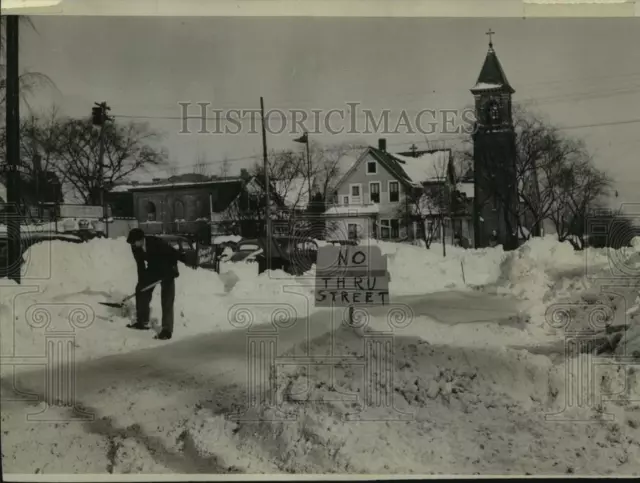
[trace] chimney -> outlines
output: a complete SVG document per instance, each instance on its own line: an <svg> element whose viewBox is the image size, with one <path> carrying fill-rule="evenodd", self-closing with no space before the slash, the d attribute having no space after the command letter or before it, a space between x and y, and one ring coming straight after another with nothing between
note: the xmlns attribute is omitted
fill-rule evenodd
<svg viewBox="0 0 640 483"><path fill-rule="evenodd" d="M386 138L380 138L378 142L378 149L381 151L386 152L387 148Z"/></svg>

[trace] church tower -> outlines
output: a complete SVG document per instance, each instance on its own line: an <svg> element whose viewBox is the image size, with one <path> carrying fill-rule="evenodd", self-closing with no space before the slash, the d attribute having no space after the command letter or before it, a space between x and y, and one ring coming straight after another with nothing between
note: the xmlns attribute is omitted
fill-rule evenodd
<svg viewBox="0 0 640 483"><path fill-rule="evenodd" d="M473 136L474 155L474 236L476 248L489 247L493 238L506 249L513 249L517 247L517 216L516 139L512 115L512 96L515 92L508 81L496 54L491 37L495 33L489 30L489 49L475 86L470 90L475 99L476 124Z"/></svg>

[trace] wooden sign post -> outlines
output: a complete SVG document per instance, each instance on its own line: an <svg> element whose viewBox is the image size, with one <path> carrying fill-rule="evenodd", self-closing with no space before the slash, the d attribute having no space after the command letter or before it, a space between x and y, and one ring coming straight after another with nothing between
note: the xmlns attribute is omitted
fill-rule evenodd
<svg viewBox="0 0 640 483"><path fill-rule="evenodd" d="M315 307L349 307L349 322L353 324L353 314L355 306L373 306L386 305L390 303L389 287L390 277L387 268L387 256L383 256L379 246L357 246L340 247L332 246L319 247L316 268L315 295Z"/></svg>

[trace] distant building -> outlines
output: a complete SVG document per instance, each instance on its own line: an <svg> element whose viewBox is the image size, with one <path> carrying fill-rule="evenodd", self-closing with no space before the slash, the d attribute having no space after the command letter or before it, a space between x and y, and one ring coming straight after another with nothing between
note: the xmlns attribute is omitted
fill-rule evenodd
<svg viewBox="0 0 640 483"><path fill-rule="evenodd" d="M189 175L154 180L150 182L135 182L113 186L106 197L114 217L135 217L141 228L149 233L177 233L201 235L206 231L210 236L231 234L249 237L258 236L264 229L264 222L260 207L264 204L262 184L254 177L245 172L237 177L209 177L198 175Z"/></svg>
<svg viewBox="0 0 640 483"><path fill-rule="evenodd" d="M63 202L62 185L57 175L52 171L36 171L28 167L22 166L19 172L20 184L19 194L21 210L28 217L36 219L41 217L47 219L52 219L55 215L56 210L55 206ZM0 176L0 211L4 209L4 205L8 202L8 197L6 184L6 175Z"/></svg>
<svg viewBox="0 0 640 483"><path fill-rule="evenodd" d="M461 178L455 171L451 149L437 149L398 154L388 153L385 139L380 139L377 147L370 146L363 151L356 161L337 184L330 204L325 212L327 239L352 239L371 238L395 241L421 239L423 230L437 231L435 238L441 240L443 225L445 238L452 241L454 232L460 233L467 238L473 238L469 199L466 206L454 203L458 208L453 213L448 202L426 212L417 213L414 194L432 191L451 200L459 199L466 200L472 193L468 186L471 181L465 172Z"/></svg>

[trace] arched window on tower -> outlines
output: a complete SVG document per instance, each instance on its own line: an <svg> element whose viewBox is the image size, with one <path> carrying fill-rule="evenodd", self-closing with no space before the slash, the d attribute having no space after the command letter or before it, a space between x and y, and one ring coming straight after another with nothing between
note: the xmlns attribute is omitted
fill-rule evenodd
<svg viewBox="0 0 640 483"><path fill-rule="evenodd" d="M489 115L490 121L492 124L496 124L500 122L500 108L497 102L493 102L490 104L489 111Z"/></svg>
<svg viewBox="0 0 640 483"><path fill-rule="evenodd" d="M156 216L156 207L154 203L150 201L146 204L147 221L156 221L157 217Z"/></svg>

